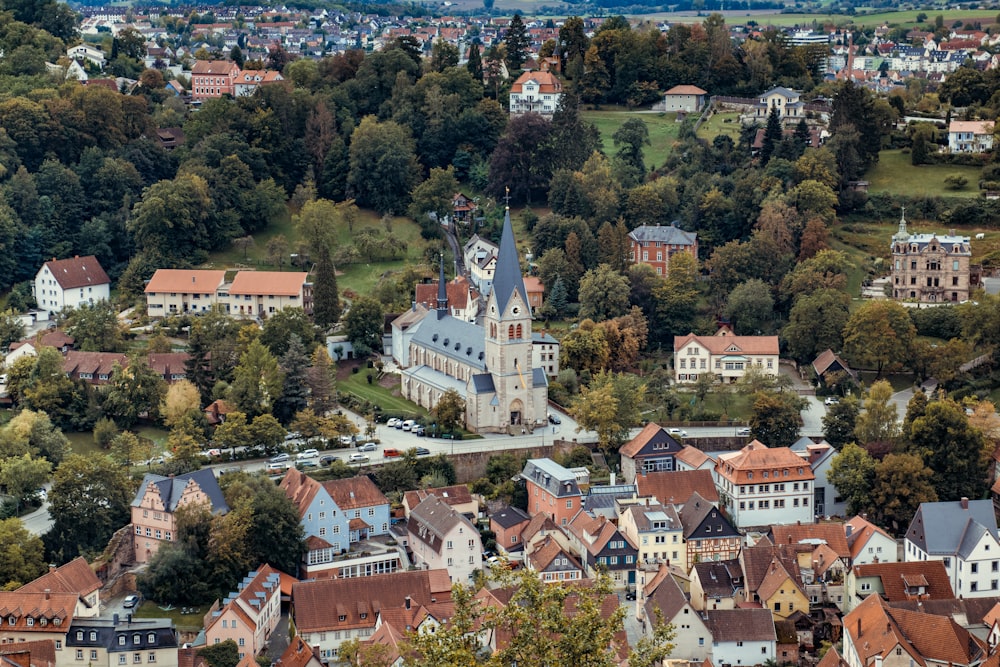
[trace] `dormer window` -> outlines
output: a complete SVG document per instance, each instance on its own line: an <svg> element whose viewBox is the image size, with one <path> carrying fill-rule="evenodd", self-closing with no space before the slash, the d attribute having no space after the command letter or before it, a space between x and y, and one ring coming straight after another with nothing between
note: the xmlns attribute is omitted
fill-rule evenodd
<svg viewBox="0 0 1000 667"><path fill-rule="evenodd" d="M30 617L29 616L26 620L26 625L29 627L33 627L34 623L34 619Z"/></svg>
<svg viewBox="0 0 1000 667"><path fill-rule="evenodd" d="M126 644L126 636L124 635L119 635L118 640L118 645L121 646L125 646Z"/></svg>
<svg viewBox="0 0 1000 667"><path fill-rule="evenodd" d="M367 617L367 613L364 612L360 614L360 618L364 621Z"/></svg>
<svg viewBox="0 0 1000 667"><path fill-rule="evenodd" d="M14 616L10 616L8 619L8 623L12 626L16 624L16 619Z"/></svg>
<svg viewBox="0 0 1000 667"><path fill-rule="evenodd" d="M151 644L155 643L156 638L154 633L149 633L147 637L147 641Z"/></svg>
<svg viewBox="0 0 1000 667"><path fill-rule="evenodd" d="M342 622L346 621L346 615L340 615L338 618L339 621Z"/></svg>
<svg viewBox="0 0 1000 667"><path fill-rule="evenodd" d="M141 635L137 634L134 634L132 639L133 643L133 644L137 645L141 644Z"/></svg>
<svg viewBox="0 0 1000 667"><path fill-rule="evenodd" d="M84 635L83 631L77 631L76 636L76 640L78 641L82 641L83 639L83 635Z"/></svg>

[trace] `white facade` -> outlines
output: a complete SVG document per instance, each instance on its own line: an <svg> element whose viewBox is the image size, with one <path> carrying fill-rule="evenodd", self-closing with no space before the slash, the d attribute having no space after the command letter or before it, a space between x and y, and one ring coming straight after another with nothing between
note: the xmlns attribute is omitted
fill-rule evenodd
<svg viewBox="0 0 1000 667"><path fill-rule="evenodd" d="M110 283L106 281L92 284L80 286L64 287L60 283L59 277L50 270L48 262L38 272L34 280L34 295L39 308L51 312L57 313L69 308L76 308L87 305L92 305L100 301L107 301L110 297Z"/></svg>
<svg viewBox="0 0 1000 667"><path fill-rule="evenodd" d="M775 657L776 650L775 641L771 640L747 641L741 640L721 642L713 642L710 658L713 665L760 665Z"/></svg>
<svg viewBox="0 0 1000 667"><path fill-rule="evenodd" d="M944 555L940 554L928 554L915 543L906 538L904 545L904 562L938 560L943 562L955 595L959 598L978 597L992 597L1000 595L1000 542L995 535L983 530L971 547L963 554Z"/></svg>
<svg viewBox="0 0 1000 667"><path fill-rule="evenodd" d="M748 368L755 367L764 374L776 377L779 367L779 346L777 336L735 336L729 328L724 326L714 336L697 336L693 334L674 337L674 362L675 380L680 383L696 382L701 374L710 373L722 382L733 383L743 376Z"/></svg>
<svg viewBox="0 0 1000 667"><path fill-rule="evenodd" d="M969 153L982 153L992 151L993 145L994 122L990 121L952 121L949 127L948 142L950 152Z"/></svg>

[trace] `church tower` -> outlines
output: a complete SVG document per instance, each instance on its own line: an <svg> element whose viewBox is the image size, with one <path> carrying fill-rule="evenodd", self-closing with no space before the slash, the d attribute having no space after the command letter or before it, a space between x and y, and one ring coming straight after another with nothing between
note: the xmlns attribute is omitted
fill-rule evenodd
<svg viewBox="0 0 1000 667"><path fill-rule="evenodd" d="M484 321L485 335L485 352L487 369L493 379L497 403L496 426L503 428L534 424L545 417L547 405L535 405L533 379L531 314L521 271L508 208L505 214L492 290L487 301Z"/></svg>

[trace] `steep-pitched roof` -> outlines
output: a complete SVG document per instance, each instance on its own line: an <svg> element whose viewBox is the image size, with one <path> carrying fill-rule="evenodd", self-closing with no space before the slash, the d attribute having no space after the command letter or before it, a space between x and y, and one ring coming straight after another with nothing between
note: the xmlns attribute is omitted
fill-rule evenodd
<svg viewBox="0 0 1000 667"><path fill-rule="evenodd" d="M559 79L551 73L546 71L530 71L521 74L511 87L511 93L521 93L523 89L523 85L531 81L538 83L540 94L553 94L562 92L562 85Z"/></svg>
<svg viewBox="0 0 1000 667"><path fill-rule="evenodd" d="M921 575L926 582L922 599L932 600L954 598L949 576L942 561L935 560L898 563L873 563L854 566L853 571L855 578L870 577L880 577L885 598L891 601L911 599L916 596L907 593L906 579L914 580Z"/></svg>
<svg viewBox="0 0 1000 667"><path fill-rule="evenodd" d="M70 336L60 329L49 329L30 338L23 339L10 344L9 349L12 351L26 344L30 344L36 346L44 346L53 347L59 349L72 346L75 342L74 338Z"/></svg>
<svg viewBox="0 0 1000 667"><path fill-rule="evenodd" d="M711 471L706 469L697 470L648 472L636 476L636 486L640 496L655 496L662 504L683 505L697 492L704 499L711 503L718 504L719 496Z"/></svg>
<svg viewBox="0 0 1000 667"><path fill-rule="evenodd" d="M225 271L220 270L158 269L146 285L144 293L211 293L218 289L223 283L225 278Z"/></svg>
<svg viewBox="0 0 1000 667"><path fill-rule="evenodd" d="M656 452L648 452L652 455L662 455L671 451L679 452L682 447L665 429L656 423L650 422L633 438L620 449L620 454L625 457L633 457L642 452L646 446L652 444Z"/></svg>
<svg viewBox="0 0 1000 667"><path fill-rule="evenodd" d="M556 497L569 497L582 495L575 474L548 458L542 459L531 459L527 461L521 475L525 479L547 490Z"/></svg>
<svg viewBox="0 0 1000 667"><path fill-rule="evenodd" d="M817 356L812 363L813 368L817 375L823 375L835 362L845 369L853 376L853 372L850 368L848 364L844 361L830 349L828 348Z"/></svg>
<svg viewBox="0 0 1000 667"><path fill-rule="evenodd" d="M655 619L657 607L662 613L664 623L670 623L689 602L677 581L671 576L658 577L659 583L651 593L647 587L647 597L644 604L647 619Z"/></svg>
<svg viewBox="0 0 1000 667"><path fill-rule="evenodd" d="M290 468L283 477L279 486L299 511L300 517L305 515L313 500L321 487L320 483L295 468Z"/></svg>
<svg viewBox="0 0 1000 667"><path fill-rule="evenodd" d="M582 567L578 559L573 555L564 551L558 542L550 537L546 537L538 547L528 555L527 559L532 569L536 571L544 571L550 568L558 558L566 559L564 564L561 560L559 565L550 569L567 570L573 569L582 571Z"/></svg>
<svg viewBox="0 0 1000 667"><path fill-rule="evenodd" d="M742 589L743 583L742 571L738 559L723 561L706 561L693 564L693 568L697 573L703 591L707 597L731 597L735 595L737 590Z"/></svg>
<svg viewBox="0 0 1000 667"><path fill-rule="evenodd" d="M436 551L440 552L445 538L455 527L462 526L473 532L477 531L475 526L463 515L456 511L438 497L433 495L427 497L415 507L411 508L407 529L412 538L421 540Z"/></svg>
<svg viewBox="0 0 1000 667"><path fill-rule="evenodd" d="M459 276L453 280L445 283L447 300L449 308L465 309L468 305L470 294L470 282L463 276ZM439 282L423 283L415 285L415 301L429 310L434 310L437 305Z"/></svg>
<svg viewBox="0 0 1000 667"><path fill-rule="evenodd" d="M344 511L351 509L363 508L389 504L388 500L368 476L358 476L356 477L325 481L323 486L340 508Z"/></svg>
<svg viewBox="0 0 1000 667"><path fill-rule="evenodd" d="M298 296L302 290L303 285L308 282L308 274L304 272L241 271L239 271L234 278L229 291L231 295L265 295Z"/></svg>
<svg viewBox="0 0 1000 667"><path fill-rule="evenodd" d="M94 377L105 375L110 376L116 364L125 368L128 364L128 356L121 353L97 352L69 350L63 360L63 370L67 375L78 374L89 374Z"/></svg>
<svg viewBox="0 0 1000 667"><path fill-rule="evenodd" d="M56 656L55 641L50 639L0 644L0 657L7 667L53 667L56 663Z"/></svg>
<svg viewBox="0 0 1000 667"><path fill-rule="evenodd" d="M195 482L209 501L211 512L216 513L226 513L229 509L213 471L210 467L171 477L165 477L150 473L146 473L132 502L132 507L139 507L148 487L155 486L163 503L166 512L172 512L176 510L185 490L190 482Z"/></svg>
<svg viewBox="0 0 1000 667"><path fill-rule="evenodd" d="M772 564L779 566L801 587L802 585L800 573L793 550L778 548L765 539L752 546L743 548L740 553L740 560L743 566L747 590L755 592L762 586L765 579L771 571Z"/></svg>
<svg viewBox="0 0 1000 667"><path fill-rule="evenodd" d="M690 445L685 445L675 456L676 460L684 463L694 469L698 469L706 462L710 460L709 456L697 448Z"/></svg>
<svg viewBox="0 0 1000 667"><path fill-rule="evenodd" d="M467 486L463 485L455 485L446 487L422 489L407 491L404 495L404 499L407 505L411 510L428 497L433 496L438 498L450 506L465 504L473 502L472 496Z"/></svg>
<svg viewBox="0 0 1000 667"><path fill-rule="evenodd" d="M505 215L493 282L493 293L496 299L497 307L500 313L504 312L511 296L515 291L519 292L524 304L528 304L527 292L524 285L519 260L519 255L514 237L509 208L505 211Z"/></svg>
<svg viewBox="0 0 1000 667"><path fill-rule="evenodd" d="M771 527L770 533L773 543L777 545L786 544L807 544L815 546L826 544L836 553L838 557L846 559L850 558L850 550L848 546L844 529L840 524L829 523L777 525Z"/></svg>
<svg viewBox="0 0 1000 667"><path fill-rule="evenodd" d="M740 641L776 641L776 634L771 612L766 609L749 609L715 610L706 610L706 625L710 631L714 642L725 643Z"/></svg>
<svg viewBox="0 0 1000 667"><path fill-rule="evenodd" d="M957 554L967 533L969 521L977 523L987 529L993 536L997 536L997 525L992 500L965 500L963 501L921 503L911 522L906 534L906 539L912 542L929 555L952 555Z"/></svg>
<svg viewBox="0 0 1000 667"><path fill-rule="evenodd" d="M721 533L715 531L710 536L706 536L702 539L717 539L721 537L731 537L739 535L739 531L735 528L726 516L717 507L701 496L698 492L694 491L681 509L679 513L685 539L699 539L701 536L693 534L702 524L707 516L711 513L713 519L721 520L729 528Z"/></svg>
<svg viewBox="0 0 1000 667"><path fill-rule="evenodd" d="M76 605L79 596L75 593L55 593L11 591L0 591L0 617L7 620L14 618L15 624L4 623L4 631L37 632L52 632L52 625L67 629L73 619ZM37 623L40 618L46 620L46 624ZM33 620L31 626L26 622L29 617Z"/></svg>
<svg viewBox="0 0 1000 667"><path fill-rule="evenodd" d="M78 557L57 568L52 569L43 575L17 589L20 592L34 592L43 593L47 590L51 592L66 593L74 593L81 597L85 596L101 588L102 584L84 557Z"/></svg>
<svg viewBox="0 0 1000 667"><path fill-rule="evenodd" d="M45 262L44 266L48 268L53 277L59 284L62 289L68 289L107 284L111 281L94 255L77 257L60 260L52 260Z"/></svg>
<svg viewBox="0 0 1000 667"><path fill-rule="evenodd" d="M313 652L312 648L298 636L293 637L285 651L281 655L277 663L284 667L307 667L315 659L314 667L321 667L322 664L317 656Z"/></svg>

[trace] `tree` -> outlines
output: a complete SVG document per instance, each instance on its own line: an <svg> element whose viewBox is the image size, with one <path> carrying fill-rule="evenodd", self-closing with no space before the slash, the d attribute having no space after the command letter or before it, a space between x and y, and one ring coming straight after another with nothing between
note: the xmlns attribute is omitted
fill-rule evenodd
<svg viewBox="0 0 1000 667"><path fill-rule="evenodd" d="M131 427L142 415L155 420L158 415L158 410L166 394L167 387L163 377L150 368L144 356L133 354L126 367L115 363L104 398L103 411L123 427Z"/></svg>
<svg viewBox="0 0 1000 667"><path fill-rule="evenodd" d="M313 297L313 318L317 326L322 329L327 330L338 322L342 312L340 301L335 268L330 257L330 252L328 248L324 247L319 250L316 264Z"/></svg>
<svg viewBox="0 0 1000 667"><path fill-rule="evenodd" d="M240 661L240 657L239 648L233 639L228 639L219 643L205 646L197 650L198 655L204 658L210 667L235 667Z"/></svg>
<svg viewBox="0 0 1000 667"><path fill-rule="evenodd" d="M855 437L857 442L867 447L871 452L874 447L882 452L891 449L899 435L896 406L891 400L893 391L892 386L885 380L874 382L868 390L863 401L863 412L856 418Z"/></svg>
<svg viewBox="0 0 1000 667"><path fill-rule="evenodd" d="M422 667L426 665L434 665L438 667L459 667L478 664L479 644L477 637L478 624L483 612L481 605L475 597L472 589L457 583L452 590L452 597L455 613L433 632L415 632L408 637L405 650L400 652L407 657L403 663L405 667Z"/></svg>
<svg viewBox="0 0 1000 667"><path fill-rule="evenodd" d="M586 319L581 322L577 328L564 336L561 342L561 367L582 371L586 370L595 373L607 367L610 359L610 348L603 329L598 327L592 320Z"/></svg>
<svg viewBox="0 0 1000 667"><path fill-rule="evenodd" d="M332 409L336 401L336 396L334 388L335 371L332 360L325 346L317 346L313 352L311 360L311 365L307 372L307 381L309 388L309 406L318 414L324 415Z"/></svg>
<svg viewBox="0 0 1000 667"><path fill-rule="evenodd" d="M12 309L9 309L0 313L0 349L8 350L11 343L21 340L25 335L25 327L21 319L17 317Z"/></svg>
<svg viewBox="0 0 1000 667"><path fill-rule="evenodd" d="M738 285L730 294L726 305L725 314L729 318L735 332L742 335L760 335L769 333L773 314L774 302L769 286L761 280L754 278Z"/></svg>
<svg viewBox="0 0 1000 667"><path fill-rule="evenodd" d="M258 340L254 340L240 357L239 363L234 370L233 382L230 388L232 398L236 406L251 418L269 412L281 393L283 378L276 357Z"/></svg>
<svg viewBox="0 0 1000 667"><path fill-rule="evenodd" d="M380 303L369 297L362 296L354 300L345 318L345 332L358 356L365 356L381 350L381 338L384 327L384 316L382 307Z"/></svg>
<svg viewBox="0 0 1000 667"><path fill-rule="evenodd" d="M648 127L644 121L639 118L630 118L623 123L613 135L613 143L617 150L615 157L624 167L629 176L623 183L629 185L639 185L644 179L646 171L643 152L643 146L650 144Z"/></svg>
<svg viewBox="0 0 1000 667"><path fill-rule="evenodd" d="M645 635L633 646L629 656L628 667L656 667L665 663L667 658L671 655L675 647L673 641L676 635L676 629L673 624L664 623L662 612L659 608L655 608L656 615L655 619L651 619L653 623L653 630L651 635Z"/></svg>
<svg viewBox="0 0 1000 667"><path fill-rule="evenodd" d="M843 342L842 334L850 315L850 296L843 292L835 289L819 289L809 294L803 294L796 298L789 315L789 322L783 330L783 336L787 342L790 355L801 363L811 362L818 354L827 349L840 350Z"/></svg>
<svg viewBox="0 0 1000 667"><path fill-rule="evenodd" d="M279 271L288 258L288 244L287 240L284 236L278 235L269 239L266 245L266 258L268 263L277 267Z"/></svg>
<svg viewBox="0 0 1000 667"><path fill-rule="evenodd" d="M895 534L901 534L909 524L920 504L926 502L937 502L938 496L932 481L932 472L923 462L920 456L912 454L888 454L875 468L875 479L871 492L872 502L877 514L879 524L890 527Z"/></svg>
<svg viewBox="0 0 1000 667"><path fill-rule="evenodd" d="M29 410L22 410L9 421L0 431L0 457L14 457L29 454L43 457L54 465L58 465L63 459L64 455L69 448L69 441L59 428L53 424L46 413Z"/></svg>
<svg viewBox="0 0 1000 667"><path fill-rule="evenodd" d="M697 262L689 253L679 252L671 257L666 280L653 288L653 297L656 303L656 315L652 330L657 333L656 337L660 340L670 340L669 336L689 334L693 328L699 294L697 287Z"/></svg>
<svg viewBox="0 0 1000 667"><path fill-rule="evenodd" d="M526 28L519 13L515 13L507 29L503 39L506 50L506 63L509 71L513 76L518 76L528 56L530 43Z"/></svg>
<svg viewBox="0 0 1000 667"><path fill-rule="evenodd" d="M449 165L446 169L432 168L427 179L415 187L411 195L411 203L408 210L410 217L423 226L430 215L433 214L433 224L441 224L452 214L452 201L459 187L455 172L454 166Z"/></svg>
<svg viewBox="0 0 1000 667"><path fill-rule="evenodd" d="M767 164L771 157L777 144L782 140L783 132L778 107L772 107L769 111L761 148L760 153L760 160L762 164Z"/></svg>
<svg viewBox="0 0 1000 667"><path fill-rule="evenodd" d="M848 396L828 408L827 413L823 418L824 436L829 443L836 449L841 449L847 444L854 441L856 425L859 412L858 400L852 396Z"/></svg>
<svg viewBox="0 0 1000 667"><path fill-rule="evenodd" d="M797 397L793 397L789 392L776 393L772 392L758 392L754 397L750 426L755 438L771 447L783 447L790 446L798 437L798 431L800 422L799 407L796 403Z"/></svg>
<svg viewBox="0 0 1000 667"><path fill-rule="evenodd" d="M43 537L50 559L63 564L81 554L93 556L103 550L114 532L129 522L131 504L134 488L126 470L104 455L92 455L86 456L70 454L56 470L48 498L53 525Z"/></svg>
<svg viewBox="0 0 1000 667"><path fill-rule="evenodd" d="M32 498L37 490L48 479L53 467L51 463L43 458L37 458L28 452L20 456L0 459L0 483L5 489L7 495L14 498L16 511L20 509L21 505Z"/></svg>
<svg viewBox="0 0 1000 667"><path fill-rule="evenodd" d="M42 540L28 531L17 516L0 521L0 553L4 553L4 558L0 560L0 586L5 590L12 590L33 580L45 573L47 568Z"/></svg>
<svg viewBox="0 0 1000 667"><path fill-rule="evenodd" d="M592 430L597 432L600 446L604 451L609 453L627 440L629 429L638 422L640 417L639 408L645 394L645 386L636 375L622 373L618 374L601 371L594 375L589 386L581 388L580 394L570 407L570 414L579 422L578 430Z"/></svg>
<svg viewBox="0 0 1000 667"><path fill-rule="evenodd" d="M159 412L167 426L171 427L183 417L191 413L201 412L201 398L197 387L188 380L184 379L176 381L168 386L163 400L159 408Z"/></svg>
<svg viewBox="0 0 1000 667"><path fill-rule="evenodd" d="M473 41L474 42L470 45L468 59L466 67L473 79L478 82L483 82L483 67L479 42Z"/></svg>
<svg viewBox="0 0 1000 667"><path fill-rule="evenodd" d="M512 118L489 159L489 183L486 192L498 200L506 196L508 187L512 204L516 204L533 201L545 195L552 178L552 149L550 139L553 129L551 122L537 114L524 114Z"/></svg>
<svg viewBox="0 0 1000 667"><path fill-rule="evenodd" d="M580 317L598 320L603 320L624 315L628 308L629 284L627 278L613 270L607 263L585 273L580 281L579 293L580 309Z"/></svg>
<svg viewBox="0 0 1000 667"><path fill-rule="evenodd" d="M250 430L245 413L235 411L227 414L224 422L216 426L213 437L213 443L221 450L228 449L232 451L237 447L244 447L251 441Z"/></svg>
<svg viewBox="0 0 1000 667"><path fill-rule="evenodd" d="M270 315L264 323L259 336L260 342L265 345L272 354L277 357L284 355L291 346L293 337L298 339L301 345L310 350L318 341L318 333L316 327L302 309L295 307L282 309Z"/></svg>
<svg viewBox="0 0 1000 667"><path fill-rule="evenodd" d="M272 414L262 414L255 417L250 424L250 445L271 455L283 441L287 432Z"/></svg>
<svg viewBox="0 0 1000 667"><path fill-rule="evenodd" d="M149 459L152 453L152 442L147 438L142 438L129 431L122 431L111 440L109 456L117 463L126 468L140 461Z"/></svg>
<svg viewBox="0 0 1000 667"><path fill-rule="evenodd" d="M307 406L309 390L307 374L310 360L305 348L296 334L291 334L290 340L286 352L281 356L280 367L284 380L280 399L275 401L274 414L279 421L287 424L295 414Z"/></svg>
<svg viewBox="0 0 1000 667"><path fill-rule="evenodd" d="M121 328L114 305L107 301L99 301L93 304L84 304L78 308L66 311L65 331L76 340L76 345L83 351L122 352L125 348Z"/></svg>
<svg viewBox="0 0 1000 667"><path fill-rule="evenodd" d="M430 65L432 71L438 72L442 72L448 68L457 66L459 63L459 51L457 46L440 38L433 43Z"/></svg>
<svg viewBox="0 0 1000 667"><path fill-rule="evenodd" d="M964 408L950 399L929 402L924 415L915 419L910 427L910 451L922 457L932 472L932 483L941 501L954 501L963 497L981 498L987 490L986 471L988 460L985 451L983 433L970 426Z"/></svg>
<svg viewBox="0 0 1000 667"><path fill-rule="evenodd" d="M884 299L867 301L851 315L844 329L844 353L854 365L866 368L876 368L878 378L885 367L904 363L908 357L915 335L915 328L905 308L895 301Z"/></svg>
<svg viewBox="0 0 1000 667"><path fill-rule="evenodd" d="M847 504L847 513L852 516L873 511L872 494L875 477L876 462L865 449L852 442L844 445L840 452L833 458L827 480L835 487L837 495L843 498Z"/></svg>
<svg viewBox="0 0 1000 667"><path fill-rule="evenodd" d="M414 142L407 129L393 121L380 122L373 116L365 116L351 135L349 155L350 168L348 182L354 189L359 205L373 208L380 214L402 212L409 200L409 195L421 171L416 155Z"/></svg>
<svg viewBox="0 0 1000 667"><path fill-rule="evenodd" d="M439 398L438 402L433 411L434 416L443 432L453 432L459 427L464 427L465 423L465 402L455 390L449 389Z"/></svg>

